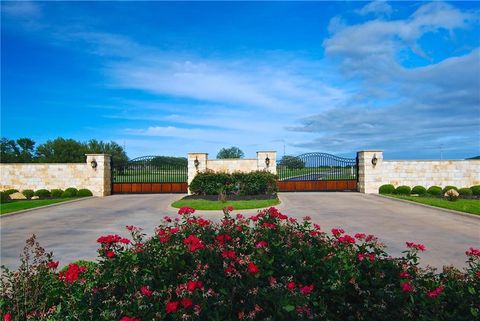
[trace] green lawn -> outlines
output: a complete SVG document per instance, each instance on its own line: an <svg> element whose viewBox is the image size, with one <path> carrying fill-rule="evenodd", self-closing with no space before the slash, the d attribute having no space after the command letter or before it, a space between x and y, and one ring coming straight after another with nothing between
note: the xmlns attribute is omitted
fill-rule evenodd
<svg viewBox="0 0 480 321"><path fill-rule="evenodd" d="M232 206L236 210L249 209L262 208L276 205L281 202L277 199L256 200L234 201L230 201L222 202L218 201L200 200L196 200L182 199L172 203L172 206L176 208L187 207L191 207L197 210L220 210L228 206Z"/></svg>
<svg viewBox="0 0 480 321"><path fill-rule="evenodd" d="M400 196L402 195L388 195L388 196L407 200L429 205L438 207L460 211L473 214L480 215L480 200L466 199L459 199L456 201L449 201L445 199L430 197Z"/></svg>
<svg viewBox="0 0 480 321"><path fill-rule="evenodd" d="M0 215L14 212L22 210L34 208L47 205L63 202L78 198L59 198L57 199L32 200L18 200L0 204Z"/></svg>

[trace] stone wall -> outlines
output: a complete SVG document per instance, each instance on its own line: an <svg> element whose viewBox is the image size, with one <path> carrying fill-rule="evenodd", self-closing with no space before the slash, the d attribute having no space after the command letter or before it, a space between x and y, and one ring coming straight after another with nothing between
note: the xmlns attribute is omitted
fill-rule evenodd
<svg viewBox="0 0 480 321"><path fill-rule="evenodd" d="M0 164L0 190L4 190L13 188L21 191L27 189L37 190L40 189L65 189L69 187L84 188L91 190L94 196L106 196L111 194L111 182L110 155L98 154L87 154L86 163L72 163L58 164L50 163L10 164L4 163ZM92 166L92 160L98 164L94 169Z"/></svg>
<svg viewBox="0 0 480 321"><path fill-rule="evenodd" d="M417 160L383 160L383 151L362 151L358 153L359 159L359 191L363 193L378 193L378 188L384 184L392 184L395 186L406 185L412 187L416 185L420 185L427 188L434 185L443 187L450 185L460 187L469 187L475 185L480 185L480 160L433 160L429 161ZM376 165L371 164L374 156L377 160Z"/></svg>
<svg viewBox="0 0 480 321"><path fill-rule="evenodd" d="M224 172L228 173L239 172L250 172L260 170L266 170L272 173L276 174L276 151L257 151L257 157L252 159L220 159L208 160L208 153L188 153L188 185L193 179L197 173L209 170L216 172ZM266 161L267 157L269 160L269 165L267 166ZM195 166L195 161L198 161L197 166Z"/></svg>

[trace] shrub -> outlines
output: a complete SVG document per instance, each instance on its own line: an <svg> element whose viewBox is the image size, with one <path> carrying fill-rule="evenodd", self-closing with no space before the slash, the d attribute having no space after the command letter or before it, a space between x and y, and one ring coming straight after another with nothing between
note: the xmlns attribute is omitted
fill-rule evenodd
<svg viewBox="0 0 480 321"><path fill-rule="evenodd" d="M395 194L404 195L410 195L411 191L411 188L409 186L401 185L403 186L398 186L395 191L397 193Z"/></svg>
<svg viewBox="0 0 480 321"><path fill-rule="evenodd" d="M64 191L61 189L52 189L51 192L52 197L55 198L61 198L63 194Z"/></svg>
<svg viewBox="0 0 480 321"><path fill-rule="evenodd" d="M40 189L36 191L35 190L34 196L36 196L40 198L41 199L49 198L51 195L50 191L49 191L46 189Z"/></svg>
<svg viewBox="0 0 480 321"><path fill-rule="evenodd" d="M4 193L7 195L11 195L11 194L19 192L17 189L7 189L9 190L5 190Z"/></svg>
<svg viewBox="0 0 480 321"><path fill-rule="evenodd" d="M472 196L473 194L472 190L469 188L460 188L459 191L458 191L461 196Z"/></svg>
<svg viewBox="0 0 480 321"><path fill-rule="evenodd" d="M449 266L441 273L420 267L418 253L426 249L423 245L408 242L402 258L391 257L374 235L357 234L350 236L337 227L327 234L307 218L298 222L273 208L264 210L247 219L242 216L232 217L227 209L223 219L218 223L193 216L194 209L183 208L178 211L183 214L179 222L167 218L148 239L139 227L126 226L131 235L128 239L118 235L99 236L99 263L93 265L83 262L72 263L59 272L57 262L39 246L34 238L28 240L21 265L16 272L4 271L0 279L1 285L0 299L3 314L11 314L15 320L26 320L41 308L42 313L49 311L48 320L237 320L241 319L260 320L476 320L479 312L478 290L480 286L480 249L470 248L467 252L467 267L462 271Z"/></svg>
<svg viewBox="0 0 480 321"><path fill-rule="evenodd" d="M427 191L428 194L434 196L442 196L442 191L441 187L437 186L432 186L428 188Z"/></svg>
<svg viewBox="0 0 480 321"><path fill-rule="evenodd" d="M480 185L474 185L476 186L471 186L470 188L472 191L473 195L480 196Z"/></svg>
<svg viewBox="0 0 480 321"><path fill-rule="evenodd" d="M34 191L30 189L25 189L27 190L23 190L22 193L27 199L31 199L34 195Z"/></svg>
<svg viewBox="0 0 480 321"><path fill-rule="evenodd" d="M62 194L62 197L65 198L72 197L76 197L78 193L78 190L76 188L70 187L71 188L67 188Z"/></svg>
<svg viewBox="0 0 480 321"><path fill-rule="evenodd" d="M5 203L10 201L10 198L8 194L4 191L0 191L0 201L1 203Z"/></svg>
<svg viewBox="0 0 480 321"><path fill-rule="evenodd" d="M391 184L387 184L380 186L379 191L380 194L394 194L395 192L395 187Z"/></svg>
<svg viewBox="0 0 480 321"><path fill-rule="evenodd" d="M93 193L88 189L82 189L78 190L77 196L82 197L83 197L93 196Z"/></svg>
<svg viewBox="0 0 480 321"><path fill-rule="evenodd" d="M425 187L421 186L417 186L413 187L413 188L411 192L411 194L424 195L428 192L427 191Z"/></svg>
<svg viewBox="0 0 480 321"><path fill-rule="evenodd" d="M256 172L244 173L232 173L234 174L206 172L197 174L190 184L189 187L193 194L200 195L218 195L223 194L230 195L235 194L248 195L275 194L277 190L275 175L265 171L254 171Z"/></svg>
<svg viewBox="0 0 480 321"><path fill-rule="evenodd" d="M452 186L448 185L450 186L445 186L442 191L443 195L444 194L451 189L453 189L458 192L458 188L454 186Z"/></svg>

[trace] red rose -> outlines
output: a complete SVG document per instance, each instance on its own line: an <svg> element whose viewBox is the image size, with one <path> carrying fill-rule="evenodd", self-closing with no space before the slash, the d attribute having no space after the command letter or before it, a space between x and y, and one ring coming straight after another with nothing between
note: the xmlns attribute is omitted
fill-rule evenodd
<svg viewBox="0 0 480 321"><path fill-rule="evenodd" d="M144 296L149 297L152 295L153 291L150 290L148 286L142 286L140 290L140 291Z"/></svg>
<svg viewBox="0 0 480 321"><path fill-rule="evenodd" d="M336 237L337 237L344 233L344 230L339 228L333 228L331 231L332 234Z"/></svg>
<svg viewBox="0 0 480 321"><path fill-rule="evenodd" d="M179 215L186 215L193 214L195 211L196 210L190 207L183 207L179 209L178 212Z"/></svg>
<svg viewBox="0 0 480 321"><path fill-rule="evenodd" d="M306 286L300 287L300 293L304 295L306 295L312 292L314 288L314 285L304 285Z"/></svg>
<svg viewBox="0 0 480 321"><path fill-rule="evenodd" d="M293 290L297 287L296 286L295 282L288 282L287 285L287 289L292 290Z"/></svg>
<svg viewBox="0 0 480 321"><path fill-rule="evenodd" d="M263 241L259 241L256 245L255 247L257 248L261 248L268 247L268 243L267 242L262 240Z"/></svg>
<svg viewBox="0 0 480 321"><path fill-rule="evenodd" d="M56 269L58 267L59 263L59 261L53 262L55 261L51 261L47 263L47 265L49 268Z"/></svg>
<svg viewBox="0 0 480 321"><path fill-rule="evenodd" d="M427 292L427 296L431 298L437 297L442 291L443 293L444 287L445 286L440 286L435 289L431 291Z"/></svg>
<svg viewBox="0 0 480 321"><path fill-rule="evenodd" d="M182 298L181 301L181 305L186 309L187 309L193 305L193 303L191 299L187 298Z"/></svg>
<svg viewBox="0 0 480 321"><path fill-rule="evenodd" d="M404 283L401 285L403 293L404 292L412 292L413 290L413 286L411 284L407 282L408 283Z"/></svg>
<svg viewBox="0 0 480 321"><path fill-rule="evenodd" d="M121 318L120 321L141 321L140 318L125 316Z"/></svg>
<svg viewBox="0 0 480 321"><path fill-rule="evenodd" d="M418 244L411 242L406 242L407 247L419 250L420 251L425 251L426 248L425 247L423 244Z"/></svg>
<svg viewBox="0 0 480 321"><path fill-rule="evenodd" d="M255 274L259 273L259 269L257 265L256 265L252 262L251 261L248 265L247 269L249 273L254 274Z"/></svg>
<svg viewBox="0 0 480 321"><path fill-rule="evenodd" d="M3 320L6 321L11 321L12 319L12 317L10 313L8 313L4 315Z"/></svg>
<svg viewBox="0 0 480 321"><path fill-rule="evenodd" d="M180 302L176 301L168 301L166 305L166 312L169 313L173 313L177 311L179 307Z"/></svg>
<svg viewBox="0 0 480 321"><path fill-rule="evenodd" d="M226 251L222 252L222 257L225 258L235 259L236 257L236 253L233 251Z"/></svg>
<svg viewBox="0 0 480 321"><path fill-rule="evenodd" d="M400 278L409 278L410 276L411 275L407 272L400 272L400 275L399 273Z"/></svg>
<svg viewBox="0 0 480 321"><path fill-rule="evenodd" d="M116 254L112 251L108 251L107 250L106 255L108 258L113 258L115 255Z"/></svg>
<svg viewBox="0 0 480 321"><path fill-rule="evenodd" d="M200 289L203 287L203 283L201 281L197 281L189 280L187 283L187 289L190 293L194 292L197 288Z"/></svg>

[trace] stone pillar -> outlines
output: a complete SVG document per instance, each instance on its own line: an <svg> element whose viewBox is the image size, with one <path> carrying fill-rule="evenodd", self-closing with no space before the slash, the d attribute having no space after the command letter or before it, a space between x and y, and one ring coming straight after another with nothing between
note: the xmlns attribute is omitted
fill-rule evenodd
<svg viewBox="0 0 480 321"><path fill-rule="evenodd" d="M277 158L276 156L277 152L275 151L257 151L257 169L260 170L266 170L274 174L277 174L276 164ZM266 160L267 156L269 160L269 164L267 167Z"/></svg>
<svg viewBox="0 0 480 321"><path fill-rule="evenodd" d="M378 189L382 184L383 173L382 169L383 157L383 151L379 150L368 150L364 151L360 151L357 153L359 170L358 171L358 188L359 192L364 193L378 194ZM372 160L375 156L376 160L376 165L373 164Z"/></svg>
<svg viewBox="0 0 480 321"><path fill-rule="evenodd" d="M189 186L191 182L198 172L205 172L207 169L208 153L188 153L188 177L187 182ZM195 161L198 160L198 166L195 166ZM188 189L188 194L191 195L190 189Z"/></svg>
<svg viewBox="0 0 480 321"><path fill-rule="evenodd" d="M89 184L89 188L92 192L94 196L99 196L101 197L111 195L111 156L107 154L86 154L87 172ZM92 166L92 162L96 162L96 167Z"/></svg>

